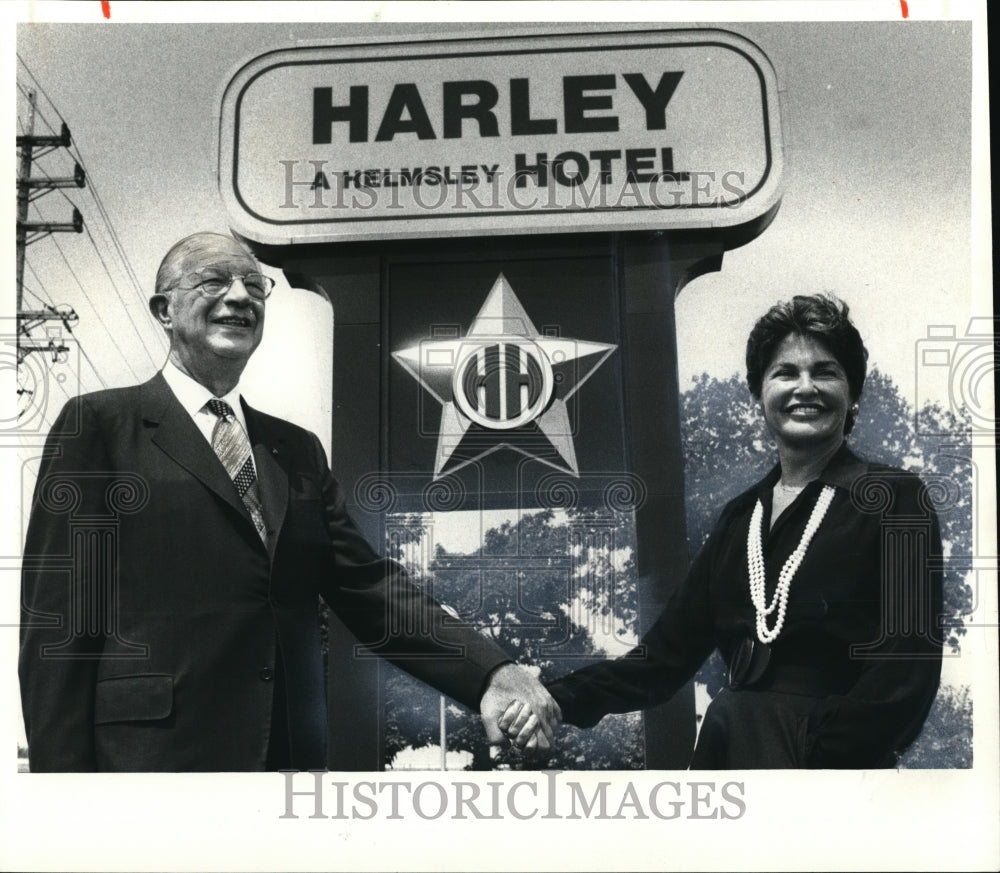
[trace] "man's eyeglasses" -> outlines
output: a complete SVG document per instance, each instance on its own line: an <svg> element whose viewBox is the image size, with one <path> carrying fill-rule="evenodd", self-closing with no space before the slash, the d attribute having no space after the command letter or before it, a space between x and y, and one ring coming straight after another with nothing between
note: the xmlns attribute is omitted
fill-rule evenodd
<svg viewBox="0 0 1000 873"><path fill-rule="evenodd" d="M270 295L275 283L273 279L260 273L254 272L239 276L231 274L225 271L213 270L203 270L198 272L188 274L183 277L182 282L175 286L187 290L195 290L207 297L220 297L226 294L236 280L240 279L250 296L263 301Z"/></svg>

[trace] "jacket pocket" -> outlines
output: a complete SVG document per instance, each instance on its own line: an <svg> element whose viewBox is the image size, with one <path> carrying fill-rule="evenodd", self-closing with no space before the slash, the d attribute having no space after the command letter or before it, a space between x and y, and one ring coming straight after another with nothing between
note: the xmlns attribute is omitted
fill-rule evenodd
<svg viewBox="0 0 1000 873"><path fill-rule="evenodd" d="M144 721L164 719L171 715L173 700L173 677L168 674L144 674L113 677L98 681L96 687L94 723L98 725L119 722Z"/></svg>

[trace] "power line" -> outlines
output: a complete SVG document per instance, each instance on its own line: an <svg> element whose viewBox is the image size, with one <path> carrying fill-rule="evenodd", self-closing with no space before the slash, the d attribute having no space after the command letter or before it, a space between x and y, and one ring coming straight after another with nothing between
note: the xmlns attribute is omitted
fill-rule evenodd
<svg viewBox="0 0 1000 873"><path fill-rule="evenodd" d="M43 307L51 305L50 303L44 300L36 293L25 286L24 291L31 296L38 305Z"/></svg>
<svg viewBox="0 0 1000 873"><path fill-rule="evenodd" d="M107 388L109 387L100 374L90 357L81 343L77 340L77 347L80 353L88 363L91 369L103 388ZM75 335L71 327L67 326L68 332L75 337Z"/></svg>
<svg viewBox="0 0 1000 873"><path fill-rule="evenodd" d="M89 226L85 224L84 229L92 247L100 262L105 274L121 304L123 310L139 341L154 368L159 366L157 362L149 351L142 332L132 317L124 298L112 273L102 254L100 249L90 230ZM59 189L63 196L70 204L74 205L64 190ZM90 185L93 186L93 179L88 177Z"/></svg>
<svg viewBox="0 0 1000 873"><path fill-rule="evenodd" d="M46 414L48 410L48 402L46 404L37 408L36 413L41 419L44 428L37 428L38 433L47 432L51 427L52 421L49 420ZM47 386L53 383L60 389L66 400L70 400L71 396L58 378L53 379L45 378L43 384ZM34 392L30 392L33 396Z"/></svg>
<svg viewBox="0 0 1000 873"><path fill-rule="evenodd" d="M85 172L88 183L88 189L93 196L105 224L105 229L111 235L114 246L125 267L126 278L132 281L132 289L142 304L141 311L146 313L154 327L159 327L146 306L138 284L138 280L119 241L105 209L98 198L93 178L82 165L82 157L77 153L77 162ZM89 225L85 225L84 229L120 302L130 322L154 367L159 366L143 341L143 335L138 326L132 318L125 300L111 271L100 252L100 248L91 233ZM152 334L156 336L163 352L167 350L164 339L159 331ZM57 189L69 205L76 206L63 188ZM48 180L52 178L46 170L39 166L38 168Z"/></svg>
<svg viewBox="0 0 1000 873"><path fill-rule="evenodd" d="M141 311L145 312L151 323L158 330L155 334L158 338L162 349L166 351L165 339L159 331L159 326L146 306L146 301L142 290L142 286L129 260L116 230L104 205L97 186L95 180L87 170L82 153L75 143L71 147L70 152L87 174L90 192L108 233L123 265L127 276L130 280L138 298L143 304Z"/></svg>
<svg viewBox="0 0 1000 873"><path fill-rule="evenodd" d="M28 262L27 266L47 299L43 299L32 289L25 286L23 290L36 300L40 306L55 309L52 299L32 265ZM108 387L98 370L82 345L77 341L76 346L80 353L88 363L96 378L104 389ZM69 334L75 338L72 328L68 321L63 321L64 325ZM63 389L68 399L70 395Z"/></svg>
<svg viewBox="0 0 1000 873"><path fill-rule="evenodd" d="M65 123L65 120L59 112L56 106L40 83L21 56L17 53L17 60L21 63L39 91L49 103L53 110L59 118L60 123Z"/></svg>
<svg viewBox="0 0 1000 873"><path fill-rule="evenodd" d="M143 304L142 308L154 325L158 326L145 306L140 283L96 187L92 176L87 169L81 151L73 142L68 151L85 173L93 201L104 224L105 230L118 257L133 291ZM154 367L158 366L129 310L118 284L88 225L84 227L90 242L135 334ZM94 313L101 326L111 339L115 341L115 336L107 326L58 242L54 239L54 243L62 259ZM65 118L22 57L18 54L18 60L57 116L61 124L66 124ZM77 348L104 389L108 387L83 345L77 341ZM129 360L118 344L114 342L134 379L139 379ZM54 132L54 128L36 106L35 111L47 127ZM64 190L58 189L69 204L76 208ZM155 335L161 345L166 341L158 330ZM44 168L38 167L50 181L50 176ZM27 91L19 82L18 86L27 97ZM66 328L73 335L72 329L67 323ZM30 268L37 281L37 272ZM64 394L66 389L57 381ZM36 204L36 210L41 216L41 211ZM39 286L44 287L39 279Z"/></svg>
<svg viewBox="0 0 1000 873"><path fill-rule="evenodd" d="M94 375L103 388L109 387L101 375L93 361L82 344L77 340L76 345L77 349L89 365ZM44 300L29 288L23 289L32 296L40 305L54 307L50 296L48 301ZM64 323L68 333L76 339L75 333L70 325ZM29 265L29 269L35 272Z"/></svg>
<svg viewBox="0 0 1000 873"><path fill-rule="evenodd" d="M54 126L48 121L40 109L36 105L35 110L37 117L41 119L50 132L54 134L56 133ZM30 98L30 94L29 90L19 83L16 84L18 88L24 96ZM53 108L58 116L58 109L57 111L53 105Z"/></svg>
<svg viewBox="0 0 1000 873"><path fill-rule="evenodd" d="M154 368L158 366L156 361L148 350L142 334L131 315L116 281L93 236L87 226L88 238L115 293L121 303L130 324ZM115 339L113 335L87 293L82 283L58 242L54 240L55 245L68 269L76 281L88 302L94 310L99 322L111 338ZM139 378L126 356L122 352L122 357L135 378ZM91 367L100 382L105 385L103 378L90 360ZM75 205L62 189L58 189L74 209ZM36 164L46 178L52 179L45 169ZM43 218L41 210L36 203L35 209ZM33 272L37 279L37 274L32 267Z"/></svg>
<svg viewBox="0 0 1000 873"><path fill-rule="evenodd" d="M107 333L124 361L127 367L137 381L141 381L141 379L132 367L128 358L124 353L118 343L114 342L116 336L108 327L101 316L100 311L94 304L81 281L63 251L57 240L53 238L53 242L56 247L66 266L79 287L81 292L91 307L98 321Z"/></svg>
<svg viewBox="0 0 1000 873"><path fill-rule="evenodd" d="M53 383L67 400L71 397L64 384L65 374L53 372L44 357L51 354L53 364L58 364L61 356L69 351L58 332L46 331L49 342L23 341L22 336L30 338L32 329L50 320L59 320L71 334L71 323L77 317L71 308L61 309L45 303L35 290L27 289L29 294L42 305L38 311L23 311L24 267L28 267L43 292L49 296L36 270L25 259L28 243L58 231L73 230L80 232L82 219L78 210L73 206L73 223L28 222L30 203L50 190L69 184L83 184L77 173L72 179L54 179L43 169L48 185L31 176L32 165L38 167L38 159L58 148L68 145L69 131L64 122L59 134L52 136L36 135L36 122L40 121L54 133L52 126L38 105L35 91L26 89L18 82L18 87L28 100L28 122L17 119L23 134L18 136L19 165L17 189L17 225L18 411L19 426L27 426L31 421L21 422L24 413L31 411L46 429L52 428L47 416ZM79 282L60 247L55 244L74 277ZM27 383L26 367L32 371L32 383ZM36 358L29 358L32 352L36 353ZM36 211L41 217L41 210L36 206ZM36 145L41 151L34 152Z"/></svg>
<svg viewBox="0 0 1000 873"><path fill-rule="evenodd" d="M25 265L31 272L40 290L45 294L49 305L55 305L54 302L34 268L29 262Z"/></svg>
<svg viewBox="0 0 1000 873"><path fill-rule="evenodd" d="M138 338L142 347L154 368L158 366L157 362L149 351L142 334L132 317L127 305L112 276L102 255L88 227L85 226L84 229L106 273L111 281L112 287L121 304L127 318Z"/></svg>
<svg viewBox="0 0 1000 873"><path fill-rule="evenodd" d="M127 268L126 278L131 280L131 289L140 304L140 312L144 312L155 332L151 335L155 336L163 352L167 349L160 327L153 317L148 307L146 298L142 293L135 275L127 261L120 244L116 244L120 257ZM119 299L133 327L142 340L143 335L138 326L132 319L123 295L119 291L118 285L112 280L112 284ZM104 261L90 232L89 228L85 226L85 231L94 246L103 265ZM143 346L155 367L159 365L149 351L147 344L144 341ZM105 230L109 230L114 239L115 234L110 224L106 224ZM105 270L110 276L110 272L105 264Z"/></svg>
<svg viewBox="0 0 1000 873"><path fill-rule="evenodd" d="M43 301L34 291L25 285L23 289L26 294L31 296L40 305L46 305L45 301Z"/></svg>
<svg viewBox="0 0 1000 873"><path fill-rule="evenodd" d="M101 375L93 361L87 353L83 345L77 339L76 347L81 355L85 359L97 380L104 389L109 387ZM38 301L39 305L54 308L49 300L49 304L29 289L25 288L28 293ZM64 326L69 334L76 340L72 327L69 323L64 322Z"/></svg>
<svg viewBox="0 0 1000 873"><path fill-rule="evenodd" d="M131 264L98 191L93 177L88 170L78 145L74 141L68 150L84 171L88 180L88 186L108 234L136 294L142 305L141 311L145 312L154 327L159 327L146 307L141 284ZM88 226L84 228L88 235L120 300L133 327L141 340L142 336L131 316L112 275L98 249ZM18 53L17 58L40 92L48 102L61 123L66 123L58 108L22 57ZM154 332L158 343L165 352L165 339L160 332ZM144 348L154 366L158 366L156 361L143 343ZM70 202L66 193L62 191L64 197ZM46 119L45 124L54 130Z"/></svg>
<svg viewBox="0 0 1000 873"><path fill-rule="evenodd" d="M46 290L37 273L29 263L27 265L42 291L46 295L47 301L38 296L35 292L27 288L24 289L42 305L54 306L51 296ZM94 375L100 383L102 387L107 388L109 387L103 378L82 344L77 340L76 345L80 353L88 363ZM70 335L76 338L72 328L69 324L64 324Z"/></svg>

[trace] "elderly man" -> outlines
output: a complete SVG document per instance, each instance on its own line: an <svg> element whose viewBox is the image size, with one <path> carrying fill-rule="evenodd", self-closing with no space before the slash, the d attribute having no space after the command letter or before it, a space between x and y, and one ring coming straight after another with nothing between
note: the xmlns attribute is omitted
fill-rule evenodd
<svg viewBox="0 0 1000 873"><path fill-rule="evenodd" d="M296 426L252 409L240 397L239 378L262 337L266 299L273 284L246 250L231 237L201 232L176 243L162 261L149 307L170 338L169 359L162 371L143 385L84 395L68 402L52 429L37 484L25 546L19 671L31 771L202 771L324 768L326 760L326 709L316 595L321 595L361 641L468 706L479 705L490 741L501 742L505 730L517 740L547 746L559 709L541 685L477 632L450 619L391 562L378 557L355 529L316 436ZM527 700L532 712L511 730L508 706L515 700Z"/></svg>

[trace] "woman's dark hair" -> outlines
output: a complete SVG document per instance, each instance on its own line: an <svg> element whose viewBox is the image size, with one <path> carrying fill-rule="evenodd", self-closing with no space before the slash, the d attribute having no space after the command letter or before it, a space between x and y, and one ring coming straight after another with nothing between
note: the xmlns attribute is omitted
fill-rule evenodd
<svg viewBox="0 0 1000 873"><path fill-rule="evenodd" d="M754 399L760 399L764 373L780 343L791 333L813 339L823 344L833 355L845 371L852 400L857 401L861 395L866 376L868 353L859 333L849 318L849 308L844 302L829 294L797 295L790 300L776 304L757 321L749 336L746 349L747 384ZM849 411L844 432L848 434L853 427L856 415Z"/></svg>

